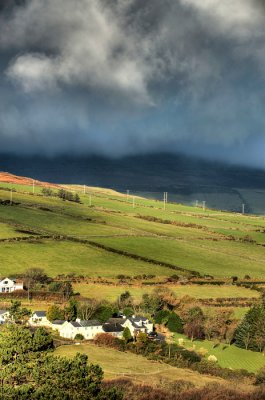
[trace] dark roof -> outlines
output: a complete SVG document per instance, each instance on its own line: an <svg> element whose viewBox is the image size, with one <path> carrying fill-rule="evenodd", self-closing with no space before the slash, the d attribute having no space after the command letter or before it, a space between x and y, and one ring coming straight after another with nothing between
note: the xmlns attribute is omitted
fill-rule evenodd
<svg viewBox="0 0 265 400"><path fill-rule="evenodd" d="M67 321L63 320L55 320L51 322L53 323L51 324L60 325L61 325Z"/></svg>
<svg viewBox="0 0 265 400"><path fill-rule="evenodd" d="M140 322L144 321L145 322L149 320L145 317L141 317L137 316L135 317L131 317L128 319L132 322Z"/></svg>
<svg viewBox="0 0 265 400"><path fill-rule="evenodd" d="M33 314L35 314L39 317L46 317L46 311L34 311Z"/></svg>
<svg viewBox="0 0 265 400"><path fill-rule="evenodd" d="M100 326L102 325L99 321L95 320L83 320L79 321L71 321L72 326L77 327L87 327L96 326Z"/></svg>
<svg viewBox="0 0 265 400"><path fill-rule="evenodd" d="M124 328L119 324L115 323L117 324L105 323L102 327L103 331L109 333L115 332L120 333L118 332L123 332Z"/></svg>

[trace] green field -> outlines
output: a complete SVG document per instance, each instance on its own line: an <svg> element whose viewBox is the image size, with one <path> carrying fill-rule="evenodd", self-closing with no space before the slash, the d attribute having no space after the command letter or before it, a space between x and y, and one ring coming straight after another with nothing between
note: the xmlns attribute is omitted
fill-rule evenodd
<svg viewBox="0 0 265 400"><path fill-rule="evenodd" d="M236 276L241 278L248 274L252 278L265 279L265 218L261 217L235 214L185 206L178 204L168 204L165 211L162 202L140 198L135 198L135 209L131 198L112 191L93 188L86 188L88 193L84 194L82 187L72 185L70 189L79 192L82 204L78 204L62 200L56 197L45 197L41 195L41 188L35 186L35 195L32 194L32 187L28 186L0 183L0 199L5 200L10 199L10 192L2 187L14 188L13 201L18 204L12 206L0 205L0 239L26 236L17 230L32 231L37 234L66 236L80 240L88 240L108 247L117 252L126 252L135 258L140 257L156 261L156 263L170 263L176 270L164 266L108 251L68 240L58 241L49 240L38 242L18 242L0 243L1 269L5 275L20 272L31 266L43 267L50 275L73 273L91 276L115 277L118 273L133 276L139 274L151 274L161 277L169 276L175 273L183 275L195 270L202 275L209 274L217 278Z"/></svg>
<svg viewBox="0 0 265 400"><path fill-rule="evenodd" d="M55 354L61 356L72 357L78 352L87 354L90 362L98 364L103 368L105 377L111 379L123 377L128 377L134 380L150 384L157 384L168 381L184 380L191 382L196 386L200 387L210 383L216 382L220 383L225 382L221 379L201 375L195 372L190 370L172 367L166 364L150 361L141 356L130 353L120 352L116 350L108 348L98 347L92 344L86 344L61 346L55 350Z"/></svg>
<svg viewBox="0 0 265 400"><path fill-rule="evenodd" d="M192 342L183 335L179 334L174 334L174 338L177 343L179 338L184 338L184 346L188 349L193 349L198 352L202 352L207 359L209 355L213 355L217 357L217 363L222 367L233 369L244 369L250 372L257 372L261 368L265 367L265 358L263 353L254 352L249 350L245 350L237 347L234 345L229 346L223 343L216 345L213 341L203 340L204 341L195 340Z"/></svg>
<svg viewBox="0 0 265 400"><path fill-rule="evenodd" d="M241 287L233 286L220 286L220 287L212 285L203 286L193 285L178 285L174 286L170 285L168 288L174 292L177 297L189 296L197 299L216 298L226 298L233 297L231 298L247 297L245 298L259 297L259 292ZM110 301L115 301L122 292L129 291L135 300L139 301L144 293L150 293L154 290L152 286L136 286L120 285L116 286L112 285L78 283L73 285L75 291L80 293L82 296L90 298L97 298L106 299Z"/></svg>

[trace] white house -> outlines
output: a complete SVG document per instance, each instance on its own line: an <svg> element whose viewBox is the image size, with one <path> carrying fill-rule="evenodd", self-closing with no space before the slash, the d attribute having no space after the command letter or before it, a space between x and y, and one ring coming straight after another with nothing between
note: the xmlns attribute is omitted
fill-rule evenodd
<svg viewBox="0 0 265 400"><path fill-rule="evenodd" d="M60 330L60 336L65 337L63 338L73 339L75 338L77 334L81 334L84 338L86 340L93 340L98 333L103 333L102 324L99 322L95 320L82 320L78 319L75 321L65 322L62 326Z"/></svg>
<svg viewBox="0 0 265 400"><path fill-rule="evenodd" d="M9 321L10 319L10 314L8 310L0 310L0 324L3 324Z"/></svg>
<svg viewBox="0 0 265 400"><path fill-rule="evenodd" d="M61 331L64 325L67 324L68 324L68 322L64 320L53 320L50 324L50 325L52 329L53 330L57 330L60 335L61 335Z"/></svg>
<svg viewBox="0 0 265 400"><path fill-rule="evenodd" d="M47 327L51 326L51 324L49 320L48 320L46 316L46 312L44 311L34 311L32 315L29 320L29 324L33 326L42 326Z"/></svg>
<svg viewBox="0 0 265 400"><path fill-rule="evenodd" d="M104 333L107 333L115 337L121 338L123 334L124 328L120 323L112 323L106 322L108 323L103 324L102 328Z"/></svg>
<svg viewBox="0 0 265 400"><path fill-rule="evenodd" d="M127 327L129 328L132 335L134 336L141 332L145 333L149 333L153 331L153 324L152 322L147 319L149 318L138 316L133 316L129 318L128 318L123 322L121 324L124 328Z"/></svg>
<svg viewBox="0 0 265 400"><path fill-rule="evenodd" d="M8 278L6 278L1 281L0 282L0 293L7 293L12 292L18 290L23 290L23 282L18 280L12 280Z"/></svg>

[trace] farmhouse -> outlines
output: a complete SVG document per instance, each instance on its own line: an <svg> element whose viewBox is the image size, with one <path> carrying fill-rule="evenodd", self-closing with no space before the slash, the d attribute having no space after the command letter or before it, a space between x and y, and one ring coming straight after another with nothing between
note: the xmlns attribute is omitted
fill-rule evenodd
<svg viewBox="0 0 265 400"><path fill-rule="evenodd" d="M146 318L146 317L137 316L133 316L131 317L126 319L122 324L123 328L127 327L129 328L132 335L134 336L141 332L145 333L149 333L153 331L153 323Z"/></svg>
<svg viewBox="0 0 265 400"><path fill-rule="evenodd" d="M50 321L48 320L46 316L46 312L44 311L34 311L32 315L29 320L29 324L33 326L45 326L47 327L51 325Z"/></svg>
<svg viewBox="0 0 265 400"><path fill-rule="evenodd" d="M0 293L6 293L13 292L17 290L23 290L23 282L18 280L12 280L8 278L6 278L0 281Z"/></svg>
<svg viewBox="0 0 265 400"><path fill-rule="evenodd" d="M60 332L60 336L64 337L65 338L73 339L75 338L77 334L81 334L86 340L90 340L94 339L97 334L103 332L102 328L102 324L96 320L82 320L78 319L75 321L67 322L61 327Z"/></svg>
<svg viewBox="0 0 265 400"><path fill-rule="evenodd" d="M122 337L122 332L123 334L124 329L122 325L118 323L106 323L102 325L103 332L110 334L115 337Z"/></svg>
<svg viewBox="0 0 265 400"><path fill-rule="evenodd" d="M61 334L61 330L64 324L67 324L68 322L64 320L53 320L50 324L50 325L53 330L57 330L59 334Z"/></svg>
<svg viewBox="0 0 265 400"><path fill-rule="evenodd" d="M7 322L10 318L10 314L8 310L0 310L0 324L3 324Z"/></svg>

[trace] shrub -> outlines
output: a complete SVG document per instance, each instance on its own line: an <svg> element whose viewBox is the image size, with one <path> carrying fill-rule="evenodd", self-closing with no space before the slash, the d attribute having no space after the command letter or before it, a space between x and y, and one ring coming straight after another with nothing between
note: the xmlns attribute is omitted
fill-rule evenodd
<svg viewBox="0 0 265 400"><path fill-rule="evenodd" d="M75 335L75 340L80 340L80 341L84 340L84 336L81 334L79 333Z"/></svg>
<svg viewBox="0 0 265 400"><path fill-rule="evenodd" d="M179 315L175 314L176 313L171 313L168 319L167 328L172 332L183 333L183 323Z"/></svg>

